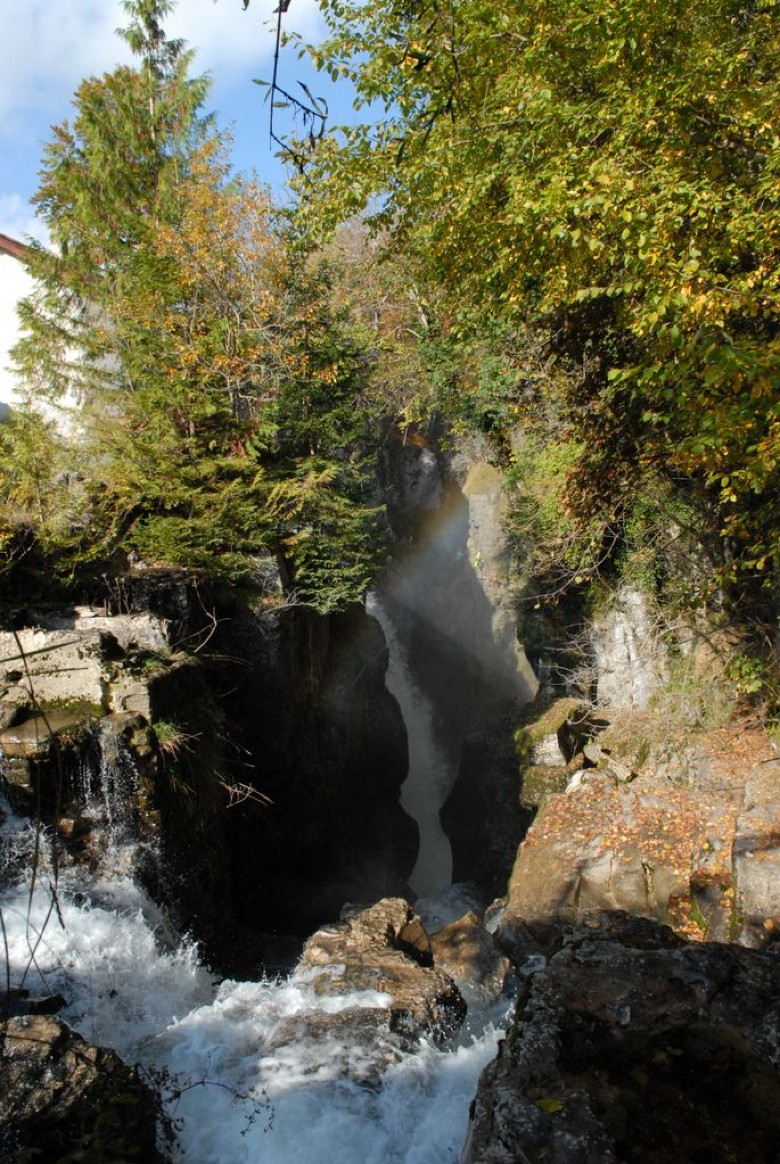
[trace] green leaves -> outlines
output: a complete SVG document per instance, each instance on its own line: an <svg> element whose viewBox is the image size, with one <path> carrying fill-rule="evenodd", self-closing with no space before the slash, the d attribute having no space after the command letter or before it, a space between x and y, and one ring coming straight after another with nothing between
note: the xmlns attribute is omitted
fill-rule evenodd
<svg viewBox="0 0 780 1164"><path fill-rule="evenodd" d="M383 556L381 518L365 481L374 454L358 398L365 386L365 360L330 312L328 284L285 239L266 190L230 175L226 149L200 112L204 84L189 76L190 55L162 30L169 0L127 0L131 23L125 34L139 63L81 83L76 94L74 120L57 128L46 150L37 202L61 254L33 253L32 264L40 287L21 309L29 334L15 352L32 401L67 399L75 415L70 447L31 411L0 431L4 452L0 543L13 546L7 527L17 520L32 521L43 541L56 533L67 569L121 569L131 549L149 563L177 564L232 577L251 576L256 555L276 554L299 599L326 610L361 598ZM78 482L71 490L52 481L62 459Z"/></svg>
<svg viewBox="0 0 780 1164"><path fill-rule="evenodd" d="M578 479L570 479L567 502L587 523L595 492L618 514L638 474L663 464L671 479L696 491L703 484L714 510L722 503L729 511L715 522L732 539L728 555L758 544L771 556L780 553L775 515L780 497L780 434L774 403L780 394L780 206L778 202L780 77L775 66L780 39L776 4L737 10L726 0L595 3L585 10L559 0L524 2L465 0L453 10L426 3L405 8L347 0L324 8L332 36L315 51L320 67L351 72L361 101L383 100L388 116L326 141L302 187L302 219L319 227L362 208L439 292L464 336L478 336L496 316L510 327L531 328L569 375L562 413L586 448ZM725 469L731 474L728 494L717 485ZM729 516L733 506L743 509L739 524Z"/></svg>

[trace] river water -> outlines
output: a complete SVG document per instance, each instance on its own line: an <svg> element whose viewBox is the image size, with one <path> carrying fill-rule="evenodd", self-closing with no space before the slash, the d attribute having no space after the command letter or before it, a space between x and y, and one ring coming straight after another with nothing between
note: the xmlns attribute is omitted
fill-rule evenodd
<svg viewBox="0 0 780 1164"><path fill-rule="evenodd" d="M131 878L132 845L112 843L98 868L61 870L54 892L44 844L35 889L30 893L30 862L34 844L33 829L3 805L1 903L12 985L24 985L33 993L61 992L68 1004L60 1015L88 1040L114 1049L128 1062L139 1064L160 1090L176 1137L170 1150L174 1160L200 1164L434 1164L458 1159L479 1071L494 1055L508 1003L495 1004L491 1012L472 1011L458 1043L444 1049L426 1043L388 1068L377 1087L360 1086L347 1075L361 1056L371 1056L370 1046L302 1038L273 1050L275 1032L292 1016L356 1006L387 1006L388 996L372 992L322 999L299 972L275 981L217 981L199 961L194 944L176 935L165 915Z"/></svg>

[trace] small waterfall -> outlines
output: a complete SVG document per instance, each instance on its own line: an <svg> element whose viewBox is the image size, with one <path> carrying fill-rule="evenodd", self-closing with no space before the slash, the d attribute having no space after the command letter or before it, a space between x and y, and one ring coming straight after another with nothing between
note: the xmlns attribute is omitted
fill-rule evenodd
<svg viewBox="0 0 780 1164"><path fill-rule="evenodd" d="M93 827L101 831L106 847L115 848L136 838L138 802L141 789L140 777L133 757L125 742L109 721L102 721L95 730L90 743L83 753L77 791L82 801L83 816L93 822Z"/></svg>
<svg viewBox="0 0 780 1164"><path fill-rule="evenodd" d="M387 610L376 593L372 593L367 600L367 609L381 625L388 645L389 663L386 681L388 689L395 697L401 710L407 733L409 757L408 774L402 788L401 803L406 812L417 822L419 830L419 849L418 858L409 880L412 888L422 898L442 893L452 882L452 855L450 843L441 825L440 810L456 776L451 763L436 741L434 726L434 711L430 702L414 683L400 639Z"/></svg>

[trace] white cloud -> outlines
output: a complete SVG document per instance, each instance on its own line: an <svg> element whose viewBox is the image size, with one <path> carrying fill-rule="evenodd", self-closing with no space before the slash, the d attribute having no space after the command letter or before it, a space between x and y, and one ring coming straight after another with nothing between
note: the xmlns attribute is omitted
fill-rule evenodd
<svg viewBox="0 0 780 1164"><path fill-rule="evenodd" d="M168 22L168 29L171 35L181 36L197 51L196 68L213 71L215 80L226 81L220 74L226 69L264 69L273 54L276 0L251 0L248 10L244 11L240 0L181 0ZM315 40L321 37L324 27L316 0L293 0L284 25L307 39Z"/></svg>
<svg viewBox="0 0 780 1164"><path fill-rule="evenodd" d="M42 242L46 241L46 231L44 226L35 216L32 207L17 194L0 195L0 232L20 241L26 241L30 237Z"/></svg>
<svg viewBox="0 0 780 1164"><path fill-rule="evenodd" d="M129 49L114 31L128 22L120 0L16 0L3 15L4 43L7 47L0 76L0 118L4 123L4 133L23 133L43 114L52 124L65 117L72 94L83 77L99 74L130 58ZM276 0L253 0L245 12L239 0L182 0L166 24L170 35L183 37L197 51L196 68L222 73L232 69L243 78L250 66L262 72L273 51L273 37L268 26ZM316 39L323 30L316 0L294 0L286 23L306 38Z"/></svg>
<svg viewBox="0 0 780 1164"><path fill-rule="evenodd" d="M129 54L114 33L121 21L121 7L118 0L29 0L13 5L13 10L4 16L4 43L13 49L5 52L0 85L0 118L19 118L23 129L31 114L44 113L57 122L64 116L70 96L82 77L108 70L121 58L126 59Z"/></svg>

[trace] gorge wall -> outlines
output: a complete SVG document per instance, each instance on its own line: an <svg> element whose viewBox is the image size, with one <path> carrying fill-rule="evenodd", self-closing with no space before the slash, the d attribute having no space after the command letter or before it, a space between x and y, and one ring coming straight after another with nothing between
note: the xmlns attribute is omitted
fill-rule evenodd
<svg viewBox="0 0 780 1164"><path fill-rule="evenodd" d="M413 761L426 753L404 788L404 803L426 820L425 835L439 853L437 868L432 868L424 855L412 878L413 889L424 895L444 889L449 882L472 882L485 901L503 890L519 837L527 825L517 795L517 765L512 737L519 709L533 697L537 682L518 640L512 589L512 566L502 525L503 501L501 474L476 451L471 456L442 448L435 435L418 434L388 445L384 467L389 519L396 543L393 561L376 586L374 601L396 662L391 682L415 734Z"/></svg>
<svg viewBox="0 0 780 1164"><path fill-rule="evenodd" d="M386 648L379 626L358 607L326 619L299 608L259 616L229 597L210 595L180 571L142 571L126 580L121 614L95 608L16 613L19 629L0 635L0 707L5 773L18 805L33 810L37 801L75 860L91 861L98 837L122 796L127 825L139 842L135 859L146 885L172 908L178 924L200 938L210 958L224 969L283 963L316 924L336 915L344 901L403 891L415 858L417 830L398 802L407 763L406 738L397 705L385 689ZM120 752L130 774L122 790L105 781Z"/></svg>

